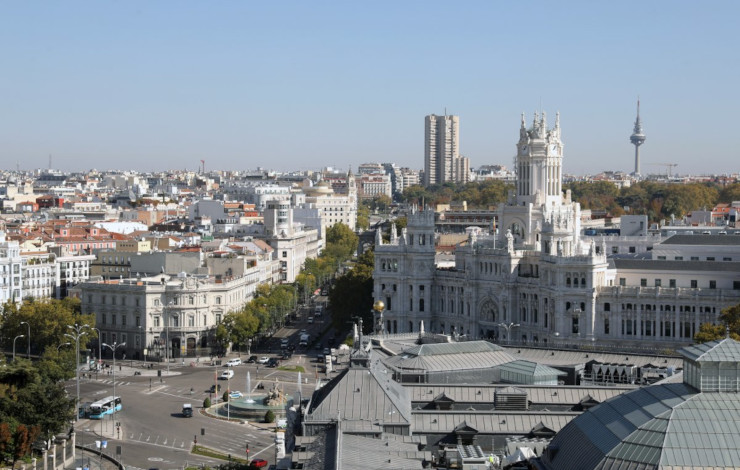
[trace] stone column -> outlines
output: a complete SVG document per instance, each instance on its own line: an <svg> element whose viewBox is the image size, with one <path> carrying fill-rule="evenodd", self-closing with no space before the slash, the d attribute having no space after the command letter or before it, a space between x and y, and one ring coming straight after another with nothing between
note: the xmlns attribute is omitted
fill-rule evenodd
<svg viewBox="0 0 740 470"><path fill-rule="evenodd" d="M67 439L62 439L62 444L61 442L62 448L62 465L66 465L67 453Z"/></svg>

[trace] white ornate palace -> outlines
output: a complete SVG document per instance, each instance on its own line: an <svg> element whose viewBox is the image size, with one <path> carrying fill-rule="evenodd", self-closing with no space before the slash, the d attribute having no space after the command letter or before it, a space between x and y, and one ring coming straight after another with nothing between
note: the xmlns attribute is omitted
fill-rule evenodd
<svg viewBox="0 0 740 470"><path fill-rule="evenodd" d="M581 235L580 207L561 186L563 149L558 115L554 128L547 129L546 116L535 114L531 129L522 120L516 160L517 184L508 201L497 210L498 228L486 234L471 231L467 243L456 248L454 268L437 267L435 261L434 212L425 208L409 214L407 227L399 236L393 228L390 241L384 244L378 232L375 250L374 297L386 303L381 322L384 334L416 332L423 326L428 331L523 342L572 343L608 342L636 346L670 347L689 344L702 323L716 321L721 309L740 302L740 236L695 236L692 246L699 244L704 256L683 257L674 250L662 250L670 256L621 257L607 254L603 240Z"/></svg>

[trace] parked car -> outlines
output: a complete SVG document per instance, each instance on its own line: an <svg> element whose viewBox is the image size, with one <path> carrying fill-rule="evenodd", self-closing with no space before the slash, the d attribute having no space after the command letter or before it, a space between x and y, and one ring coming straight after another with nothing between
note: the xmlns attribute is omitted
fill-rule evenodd
<svg viewBox="0 0 740 470"><path fill-rule="evenodd" d="M252 355L248 358L247 363L256 363L258 359L259 358L255 355Z"/></svg>
<svg viewBox="0 0 740 470"><path fill-rule="evenodd" d="M226 366L229 367L237 366L242 364L242 363L241 359L237 358L233 358L235 359L230 359L230 360L226 362Z"/></svg>
<svg viewBox="0 0 740 470"><path fill-rule="evenodd" d="M232 378L234 375L234 371L230 369L228 370L224 370L221 374L219 378L223 380L226 380Z"/></svg>
<svg viewBox="0 0 740 470"><path fill-rule="evenodd" d="M263 364L265 364L269 362L270 358L266 356L263 356L259 358L258 363Z"/></svg>

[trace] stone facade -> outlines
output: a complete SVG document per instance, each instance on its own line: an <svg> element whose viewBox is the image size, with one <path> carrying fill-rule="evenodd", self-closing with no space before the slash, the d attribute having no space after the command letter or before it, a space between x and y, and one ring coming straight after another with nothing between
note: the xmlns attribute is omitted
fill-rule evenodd
<svg viewBox="0 0 740 470"><path fill-rule="evenodd" d="M385 302L382 323L375 327L385 333L419 332L423 325L430 332L531 343L591 343L595 341L633 346L670 347L690 343L701 323L716 321L721 309L740 302L740 287L731 278L739 279L740 264L733 261L708 266L670 264L670 269L682 271L684 275L667 275L666 261L647 258L644 264L636 266L610 257L604 241L595 237L581 237L581 206L571 200L569 192L561 193L563 146L558 115L554 128L548 129L544 112L528 129L522 117L516 162L517 178L516 191L497 211L498 226L489 233L470 232L467 242L456 247L454 267L441 268L435 265L434 212L425 209L415 210L408 215L408 227L400 234L392 231L389 244L376 237L374 284L374 297ZM654 279L661 276L667 279L657 284ZM669 277L676 283L671 288Z"/></svg>

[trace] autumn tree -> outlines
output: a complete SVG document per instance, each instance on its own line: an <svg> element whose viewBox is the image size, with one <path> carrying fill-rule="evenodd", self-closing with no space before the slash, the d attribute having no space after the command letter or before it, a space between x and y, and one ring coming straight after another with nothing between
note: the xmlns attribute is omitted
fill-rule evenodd
<svg viewBox="0 0 740 470"><path fill-rule="evenodd" d="M75 399L67 397L62 383L45 376L29 361L20 358L0 369L0 422L8 425L0 429L0 454L14 462L28 454L32 443L39 437L49 440L55 434L65 429L69 422L74 417Z"/></svg>
<svg viewBox="0 0 740 470"><path fill-rule="evenodd" d="M10 302L3 306L2 326L0 326L0 332L4 338L12 338L19 335L27 335L27 326L21 322L27 322L32 332L31 342L31 352L39 354L50 348L55 348L60 344L67 342L64 335L69 332L68 325L85 324L95 327L95 315L81 315L78 299L57 300L53 299L37 300L30 299L25 301L20 305ZM90 338L90 334L80 337L80 349L85 349Z"/></svg>
<svg viewBox="0 0 740 470"><path fill-rule="evenodd" d="M694 337L695 342L702 343L715 340L720 339L725 337L729 328L730 337L736 340L740 341L740 304L723 309L719 317L719 324L707 323L701 325L699 330Z"/></svg>

